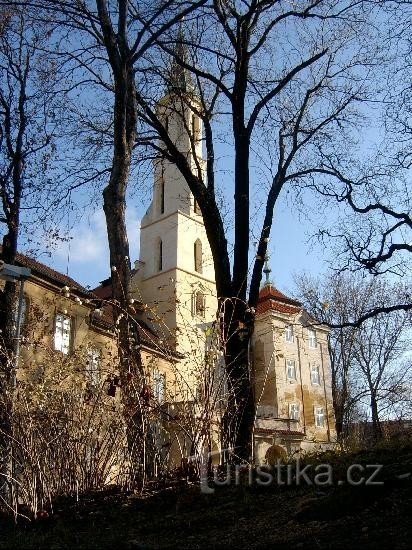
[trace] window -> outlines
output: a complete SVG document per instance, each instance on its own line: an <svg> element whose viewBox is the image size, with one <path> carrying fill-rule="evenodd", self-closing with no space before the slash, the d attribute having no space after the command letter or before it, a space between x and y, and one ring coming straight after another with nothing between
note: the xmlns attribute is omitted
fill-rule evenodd
<svg viewBox="0 0 412 550"><path fill-rule="evenodd" d="M166 378L165 373L155 369L153 373L153 396L155 400L159 403L163 403L165 399Z"/></svg>
<svg viewBox="0 0 412 550"><path fill-rule="evenodd" d="M194 244L194 268L196 272L201 273L202 273L203 269L202 262L202 244L201 242L198 238Z"/></svg>
<svg viewBox="0 0 412 550"><path fill-rule="evenodd" d="M294 403L290 403L292 404L289 404L289 418L295 420L299 420L300 418L300 409L299 404Z"/></svg>
<svg viewBox="0 0 412 550"><path fill-rule="evenodd" d="M100 365L101 355L99 350L95 348L89 348L87 352L86 377L88 383L91 387L95 387L98 385L100 378Z"/></svg>
<svg viewBox="0 0 412 550"><path fill-rule="evenodd" d="M314 330L310 329L308 330L308 334L309 348L312 349L316 349L317 347L317 340L316 333Z"/></svg>
<svg viewBox="0 0 412 550"><path fill-rule="evenodd" d="M69 316L61 314L57 314L55 318L54 348L55 350L60 351L64 354L68 354L70 350L71 340L71 319Z"/></svg>
<svg viewBox="0 0 412 550"><path fill-rule="evenodd" d="M325 423L325 417L324 408L322 407L315 407L314 411L315 421L315 426L319 428L320 428L324 427Z"/></svg>
<svg viewBox="0 0 412 550"><path fill-rule="evenodd" d="M157 271L162 271L163 267L163 244L161 239L158 240L157 249L158 247L157 254Z"/></svg>
<svg viewBox="0 0 412 550"><path fill-rule="evenodd" d="M285 341L291 343L294 341L294 336L293 325L288 325L285 329Z"/></svg>
<svg viewBox="0 0 412 550"><path fill-rule="evenodd" d="M195 291L192 296L192 316L199 316L204 317L205 315L205 296L203 292L199 291Z"/></svg>
<svg viewBox="0 0 412 550"><path fill-rule="evenodd" d="M291 380L295 380L297 379L296 372L296 363L294 359L287 359L286 361L286 365L287 379Z"/></svg>
<svg viewBox="0 0 412 550"><path fill-rule="evenodd" d="M319 365L315 364L312 364L310 367L310 373L311 383L314 385L320 385L320 372Z"/></svg>

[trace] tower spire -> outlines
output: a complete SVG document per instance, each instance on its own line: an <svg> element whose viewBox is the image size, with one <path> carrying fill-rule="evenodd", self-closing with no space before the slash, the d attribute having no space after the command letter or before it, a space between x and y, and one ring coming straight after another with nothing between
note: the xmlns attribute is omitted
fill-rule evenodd
<svg viewBox="0 0 412 550"><path fill-rule="evenodd" d="M176 60L180 60L185 64L187 61L187 47L185 43L185 39L182 22L181 22L178 29L176 37L176 42L174 50L174 58L171 65L170 82L170 90L179 93L186 93L191 91L193 87L190 73Z"/></svg>

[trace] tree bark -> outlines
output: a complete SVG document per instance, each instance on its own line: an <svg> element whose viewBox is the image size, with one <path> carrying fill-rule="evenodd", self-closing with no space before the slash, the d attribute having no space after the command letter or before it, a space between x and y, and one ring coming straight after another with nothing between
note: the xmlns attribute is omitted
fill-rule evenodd
<svg viewBox="0 0 412 550"><path fill-rule="evenodd" d="M373 439L375 443L382 438L382 428L380 422L378 406L376 396L372 390L371 394L370 405L371 403L372 426Z"/></svg>

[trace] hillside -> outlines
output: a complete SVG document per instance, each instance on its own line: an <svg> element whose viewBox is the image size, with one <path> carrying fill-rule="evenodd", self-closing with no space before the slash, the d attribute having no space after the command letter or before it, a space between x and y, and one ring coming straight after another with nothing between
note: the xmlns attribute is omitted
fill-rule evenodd
<svg viewBox="0 0 412 550"><path fill-rule="evenodd" d="M302 485L261 487L244 485L219 487L214 494L202 494L197 486L177 482L161 490L148 489L143 495L125 495L114 490L85 496L77 503L74 498L68 497L55 503L54 515L46 519L14 526L4 519L0 524L0 548L146 548L261 548L265 547L288 548L371 548L389 547L393 549L410 548L412 500L412 444L340 456L318 457L318 462L328 462L333 466L334 480L341 479L350 464L383 464L382 470L375 479L385 483L374 486L351 486L345 483L324 487Z"/></svg>

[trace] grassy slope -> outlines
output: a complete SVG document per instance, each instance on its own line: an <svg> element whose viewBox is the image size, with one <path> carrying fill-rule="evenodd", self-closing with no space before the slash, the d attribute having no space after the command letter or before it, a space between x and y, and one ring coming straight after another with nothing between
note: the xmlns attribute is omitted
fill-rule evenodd
<svg viewBox="0 0 412 550"><path fill-rule="evenodd" d="M411 519L412 505L412 477L397 477L412 472L412 444L338 457L326 457L333 465L336 478L343 478L347 465L354 463L385 464L380 477L386 484L378 487L351 487L345 484L324 488L302 486L289 488L273 486L267 488L236 486L219 488L213 495L201 494L198 487L176 487L141 497L108 492L84 497L78 504L68 499L56 503L54 516L50 519L16 527L0 519L0 548L223 548L261 548L267 546L279 548L383 548L410 548L412 533Z"/></svg>

